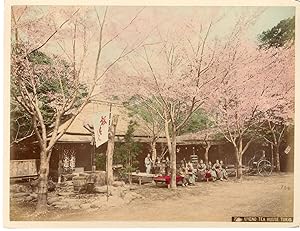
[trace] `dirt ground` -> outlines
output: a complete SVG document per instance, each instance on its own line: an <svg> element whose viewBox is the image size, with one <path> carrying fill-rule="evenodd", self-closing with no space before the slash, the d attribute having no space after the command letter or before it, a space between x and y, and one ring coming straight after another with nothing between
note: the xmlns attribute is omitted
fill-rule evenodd
<svg viewBox="0 0 300 231"><path fill-rule="evenodd" d="M196 186L182 187L180 186L176 189L169 189L164 186L157 186L150 184L138 186L135 192L144 196L142 199L137 199L128 204L117 207L107 208L103 210L82 210L76 211L51 208L45 216L39 217L33 217L34 204L12 204L10 214L11 220L35 220L70 221L97 221L101 220L112 221L231 221L232 216L293 216L293 175L289 174L281 174L268 177L252 176L245 176L242 181L238 181L231 177L228 181L206 182L201 182L196 184Z"/></svg>

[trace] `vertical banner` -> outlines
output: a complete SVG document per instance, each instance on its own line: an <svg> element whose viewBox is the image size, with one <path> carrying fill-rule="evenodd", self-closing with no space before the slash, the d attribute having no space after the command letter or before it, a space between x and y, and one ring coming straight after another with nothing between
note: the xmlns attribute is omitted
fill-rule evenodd
<svg viewBox="0 0 300 231"><path fill-rule="evenodd" d="M96 147L98 147L104 143L108 141L108 137L109 121L109 112L99 112L94 114L93 122L94 128L94 133L95 137Z"/></svg>

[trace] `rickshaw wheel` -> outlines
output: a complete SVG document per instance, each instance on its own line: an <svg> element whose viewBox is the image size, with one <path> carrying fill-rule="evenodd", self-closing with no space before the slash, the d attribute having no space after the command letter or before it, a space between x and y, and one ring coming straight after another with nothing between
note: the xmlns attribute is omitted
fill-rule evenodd
<svg viewBox="0 0 300 231"><path fill-rule="evenodd" d="M257 165L258 173L262 176L269 176L272 172L272 167L271 163L267 160L263 160L259 161Z"/></svg>

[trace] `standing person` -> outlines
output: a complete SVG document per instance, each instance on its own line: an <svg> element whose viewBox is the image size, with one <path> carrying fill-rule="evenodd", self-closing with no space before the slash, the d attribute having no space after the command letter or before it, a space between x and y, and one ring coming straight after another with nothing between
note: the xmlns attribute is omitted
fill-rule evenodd
<svg viewBox="0 0 300 231"><path fill-rule="evenodd" d="M58 163L58 184L62 183L61 182L61 181L63 170L64 165L62 160L60 159Z"/></svg>
<svg viewBox="0 0 300 231"><path fill-rule="evenodd" d="M161 168L162 163L161 165L161 160L158 156L155 163L155 168L153 169L155 169L154 173L156 174L160 174Z"/></svg>
<svg viewBox="0 0 300 231"><path fill-rule="evenodd" d="M145 161L146 173L149 174L151 173L152 161L151 156L150 158L150 154L148 154L145 159Z"/></svg>
<svg viewBox="0 0 300 231"><path fill-rule="evenodd" d="M163 156L161 160L160 173L162 175L166 175L166 171L165 173L166 169L166 162Z"/></svg>
<svg viewBox="0 0 300 231"><path fill-rule="evenodd" d="M165 167L166 165L166 170L165 171L166 175L170 175L170 161L168 155L166 158Z"/></svg>
<svg viewBox="0 0 300 231"><path fill-rule="evenodd" d="M185 158L182 159L184 160L182 160L185 165L186 167L187 165L187 163Z"/></svg>

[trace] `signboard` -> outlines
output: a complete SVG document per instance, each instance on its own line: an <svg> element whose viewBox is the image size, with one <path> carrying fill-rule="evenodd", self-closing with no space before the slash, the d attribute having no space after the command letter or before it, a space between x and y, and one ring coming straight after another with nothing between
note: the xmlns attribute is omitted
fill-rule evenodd
<svg viewBox="0 0 300 231"><path fill-rule="evenodd" d="M93 123L94 127L94 131L96 147L98 147L104 143L108 141L108 137L109 121L109 112L99 112L94 114Z"/></svg>
<svg viewBox="0 0 300 231"><path fill-rule="evenodd" d="M288 154L290 152L291 148L290 146L287 146L284 152L286 153L284 154Z"/></svg>

